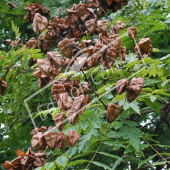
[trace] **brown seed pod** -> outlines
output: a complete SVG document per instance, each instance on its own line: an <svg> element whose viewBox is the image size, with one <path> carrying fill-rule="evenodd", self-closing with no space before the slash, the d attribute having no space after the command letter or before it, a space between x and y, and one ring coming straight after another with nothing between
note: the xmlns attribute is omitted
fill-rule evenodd
<svg viewBox="0 0 170 170"><path fill-rule="evenodd" d="M121 47L120 49L117 49L117 53L119 57L123 60L125 60L126 51L126 47L122 46Z"/></svg>
<svg viewBox="0 0 170 170"><path fill-rule="evenodd" d="M47 59L37 59L37 63L42 73L43 73L49 76L52 75L51 70L52 72L52 67L50 61Z"/></svg>
<svg viewBox="0 0 170 170"><path fill-rule="evenodd" d="M64 113L62 112L61 112L57 114L54 119L54 122L58 130L62 130L64 128L65 124L65 120L66 118Z"/></svg>
<svg viewBox="0 0 170 170"><path fill-rule="evenodd" d="M128 102L131 102L136 99L137 96L141 93L144 83L144 79L142 78L133 78L130 83L128 90L126 92L126 100L127 98Z"/></svg>
<svg viewBox="0 0 170 170"><path fill-rule="evenodd" d="M65 93L65 89L64 85L58 82L57 82L53 84L51 92L54 99L55 100L59 99L59 94L61 93Z"/></svg>
<svg viewBox="0 0 170 170"><path fill-rule="evenodd" d="M68 96L68 94L66 93L61 93L60 95L59 93L59 98L57 102L60 109L60 110L64 111L69 109L69 107L70 109L73 103L73 101L72 97Z"/></svg>
<svg viewBox="0 0 170 170"><path fill-rule="evenodd" d="M46 146L46 144L44 140L44 136L42 132L39 132L33 136L31 140L31 143L32 147L37 149L38 150L45 150Z"/></svg>
<svg viewBox="0 0 170 170"><path fill-rule="evenodd" d="M110 103L107 110L107 120L110 124L111 123L116 119L120 112L120 106L116 105L112 103Z"/></svg>
<svg viewBox="0 0 170 170"><path fill-rule="evenodd" d="M24 156L22 157L27 156L25 155L27 154L22 151L18 149L17 148L16 153L18 157L20 156Z"/></svg>
<svg viewBox="0 0 170 170"><path fill-rule="evenodd" d="M112 46L116 48L121 48L122 43L121 38L119 34L113 34L115 35L110 35L109 37L111 45Z"/></svg>
<svg viewBox="0 0 170 170"><path fill-rule="evenodd" d="M63 132L60 132L60 134L59 132L57 136L56 147L62 150L65 150L66 148L67 137L66 136Z"/></svg>
<svg viewBox="0 0 170 170"><path fill-rule="evenodd" d="M128 81L126 79L122 79L122 80L117 81L116 86L117 94L119 94L119 95L126 91L128 87Z"/></svg>
<svg viewBox="0 0 170 170"><path fill-rule="evenodd" d="M13 170L14 168L11 162L7 161L6 160L4 164L3 162L3 167L8 170Z"/></svg>
<svg viewBox="0 0 170 170"><path fill-rule="evenodd" d="M67 115L69 122L73 125L75 125L77 122L79 117L79 113L82 112L78 110L81 108L81 107L85 96L83 95L79 95L81 96L76 97L74 100L72 107L68 110L67 111Z"/></svg>
<svg viewBox="0 0 170 170"><path fill-rule="evenodd" d="M121 21L117 21L117 25L116 28L118 32L126 27L126 24Z"/></svg>
<svg viewBox="0 0 170 170"><path fill-rule="evenodd" d="M33 29L36 34L40 34L43 30L47 28L48 24L48 22L47 18L43 16L38 13L36 13L33 21Z"/></svg>
<svg viewBox="0 0 170 170"><path fill-rule="evenodd" d="M32 48L36 48L38 43L36 39L33 37L30 39L29 40L26 44L26 45L29 49Z"/></svg>
<svg viewBox="0 0 170 170"><path fill-rule="evenodd" d="M129 27L127 30L127 32L130 38L133 40L135 39L136 36L137 38L137 31L136 27L132 26L134 27Z"/></svg>
<svg viewBox="0 0 170 170"><path fill-rule="evenodd" d="M70 130L68 136L68 142L70 146L74 146L78 141L80 137L80 135L72 130Z"/></svg>
<svg viewBox="0 0 170 170"><path fill-rule="evenodd" d="M15 168L19 168L20 164L20 160L24 157L20 156L11 161L11 163L14 167Z"/></svg>
<svg viewBox="0 0 170 170"><path fill-rule="evenodd" d="M72 47L72 45L69 39L67 38L65 38L65 39L61 41L58 43L58 47L60 50L66 57L71 58L72 58L73 54Z"/></svg>
<svg viewBox="0 0 170 170"><path fill-rule="evenodd" d="M44 138L47 145L51 150L54 150L55 148L56 143L57 139L57 133L53 131L48 131L44 133Z"/></svg>
<svg viewBox="0 0 170 170"><path fill-rule="evenodd" d="M99 30L100 33L106 34L107 33L108 25L108 21L106 20L98 20L97 22L97 26Z"/></svg>
<svg viewBox="0 0 170 170"><path fill-rule="evenodd" d="M6 90L8 87L8 86L7 82L3 81L1 77L0 86L0 94L3 95L4 95Z"/></svg>
<svg viewBox="0 0 170 170"><path fill-rule="evenodd" d="M144 55L145 55L145 57L151 53L153 49L152 45L150 44L151 40L150 38L144 38L139 41L139 42L135 47L135 54L139 56L140 57Z"/></svg>

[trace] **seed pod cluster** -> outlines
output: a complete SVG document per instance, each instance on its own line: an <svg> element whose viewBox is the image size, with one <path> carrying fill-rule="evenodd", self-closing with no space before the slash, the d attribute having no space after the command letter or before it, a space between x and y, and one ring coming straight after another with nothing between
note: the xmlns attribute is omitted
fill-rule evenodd
<svg viewBox="0 0 170 170"><path fill-rule="evenodd" d="M108 10L112 10L112 12L115 12L119 10L120 9L122 8L120 7L127 5L128 1L129 0L88 0L89 6L91 6L99 8L99 13L100 15Z"/></svg>
<svg viewBox="0 0 170 170"><path fill-rule="evenodd" d="M29 5L28 3L24 9L27 11L27 15L23 18L26 19L29 23L33 23L32 22L34 18L36 13L38 13L42 15L42 16L49 17L50 15L50 10L49 10L44 6L43 6L38 3L30 3Z"/></svg>
<svg viewBox="0 0 170 170"><path fill-rule="evenodd" d="M126 98L129 103L136 99L139 94L141 93L144 83L144 79L142 78L133 78L130 83L130 85L128 82L126 79L119 80L116 84L116 86L117 94L121 94L126 91ZM129 85L128 87L128 83Z"/></svg>
<svg viewBox="0 0 170 170"><path fill-rule="evenodd" d="M62 150L65 150L67 142L67 136L60 130L62 130L65 124L65 120L66 121L64 113L60 113L55 116L54 121L56 126L60 131L58 134L56 131L53 131L53 127L46 128L46 130L43 130L40 128L33 129L31 133L33 136L31 142L32 147L42 151L46 149L47 145L49 149L54 150L56 149L54 148L58 148ZM74 146L77 142L80 136L79 134L73 131L72 130L72 135L70 138L70 131L68 137L68 142L70 146ZM32 133L35 132L37 133Z"/></svg>
<svg viewBox="0 0 170 170"><path fill-rule="evenodd" d="M41 150L37 153L34 153L32 149L30 148L27 149L29 150L25 153L22 151L18 149L16 152L17 156L18 157L11 161L5 161L5 163L3 163L4 168L8 170L21 170L34 169L38 167L44 166L45 164L48 160L45 152Z"/></svg>

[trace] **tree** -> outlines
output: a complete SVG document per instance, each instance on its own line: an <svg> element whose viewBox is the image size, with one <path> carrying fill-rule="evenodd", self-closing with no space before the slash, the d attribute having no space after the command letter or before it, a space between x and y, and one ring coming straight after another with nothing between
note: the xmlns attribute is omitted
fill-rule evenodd
<svg viewBox="0 0 170 170"><path fill-rule="evenodd" d="M2 1L0 5L1 26L0 77L0 107L1 137L0 143L1 149L0 153L2 170L4 161L11 161L16 157L15 151L17 150L17 156L22 156L15 161L25 167L29 165L38 169L93 169L97 168L104 169L169 169L169 142L169 133L170 128L169 119L170 108L169 79L170 70L169 43L169 16L170 2L165 0L145 1L132 0L120 2L104 1L100 0L99 9L96 8L97 0L94 4L89 0L89 4L94 11L84 4L71 0L53 1L15 1L10 4L6 5L6 1ZM6 162L4 166L10 167L14 165L14 160L12 163ZM29 157L30 161L33 154L32 162L23 161ZM46 151L34 155L40 149ZM9 45L5 43L5 39L12 39L7 41ZM42 6L35 4L39 2ZM74 2L78 4L73 6ZM30 6L30 2L34 3Z"/></svg>

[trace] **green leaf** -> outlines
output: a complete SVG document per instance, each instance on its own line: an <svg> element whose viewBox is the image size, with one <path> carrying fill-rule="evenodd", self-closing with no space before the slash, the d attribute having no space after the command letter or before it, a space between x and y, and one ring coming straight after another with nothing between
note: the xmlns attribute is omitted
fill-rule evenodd
<svg viewBox="0 0 170 170"><path fill-rule="evenodd" d="M84 131L85 131L88 126L89 122L88 121L84 121L84 120L80 122L80 125Z"/></svg>
<svg viewBox="0 0 170 170"><path fill-rule="evenodd" d="M118 137L118 133L114 131L111 131L107 133L106 136L112 138L117 138Z"/></svg>
<svg viewBox="0 0 170 170"><path fill-rule="evenodd" d="M44 165L43 167L39 167L34 170L46 170L46 167Z"/></svg>
<svg viewBox="0 0 170 170"><path fill-rule="evenodd" d="M129 105L136 113L140 114L139 106L137 105L140 104L135 101L131 102Z"/></svg>
<svg viewBox="0 0 170 170"><path fill-rule="evenodd" d="M33 54L29 57L31 58L36 59L42 58L43 54L41 53L37 54Z"/></svg>
<svg viewBox="0 0 170 170"><path fill-rule="evenodd" d="M154 158L157 154L150 156L146 159L142 161L138 164L138 168L139 168L144 164L145 164L150 160Z"/></svg>
<svg viewBox="0 0 170 170"><path fill-rule="evenodd" d="M152 103L150 99L146 98L145 97L144 101L148 106L154 110L159 113L160 109L159 106L159 102L155 101L153 102Z"/></svg>
<svg viewBox="0 0 170 170"><path fill-rule="evenodd" d="M153 166L162 165L166 165L167 161L162 161L164 162L156 162L152 163Z"/></svg>
<svg viewBox="0 0 170 170"><path fill-rule="evenodd" d="M55 169L55 165L54 162L47 162L45 165L46 170L54 170Z"/></svg>
<svg viewBox="0 0 170 170"><path fill-rule="evenodd" d="M153 52L159 52L161 51L157 48L153 48Z"/></svg>
<svg viewBox="0 0 170 170"><path fill-rule="evenodd" d="M119 158L121 159L119 156L112 154L104 152L97 152L100 154L114 158L120 159Z"/></svg>
<svg viewBox="0 0 170 170"><path fill-rule="evenodd" d="M111 168L104 164L100 162L94 161L91 162L96 165L105 169L107 169L111 170Z"/></svg>
<svg viewBox="0 0 170 170"><path fill-rule="evenodd" d="M79 157L82 157L95 152L96 151L90 150L89 151L79 154L71 159L75 159Z"/></svg>
<svg viewBox="0 0 170 170"><path fill-rule="evenodd" d="M152 95L151 94L150 99L152 102L153 103L156 99L156 97Z"/></svg>
<svg viewBox="0 0 170 170"><path fill-rule="evenodd" d="M61 167L65 167L68 161L68 158L65 156L61 156L57 158L56 161L57 164L63 166Z"/></svg>
<svg viewBox="0 0 170 170"><path fill-rule="evenodd" d="M67 149L66 155L70 158L77 152L78 148L76 147L70 147L68 151Z"/></svg>
<svg viewBox="0 0 170 170"><path fill-rule="evenodd" d="M115 127L116 130L120 128L120 126L121 128L124 122L122 121L118 123L117 123Z"/></svg>
<svg viewBox="0 0 170 170"><path fill-rule="evenodd" d="M113 146L114 144L114 142L112 141L105 141L102 143L110 146Z"/></svg>
<svg viewBox="0 0 170 170"><path fill-rule="evenodd" d="M82 164L86 162L90 162L87 160L75 160L77 161L73 161L67 164L67 166L70 166Z"/></svg>

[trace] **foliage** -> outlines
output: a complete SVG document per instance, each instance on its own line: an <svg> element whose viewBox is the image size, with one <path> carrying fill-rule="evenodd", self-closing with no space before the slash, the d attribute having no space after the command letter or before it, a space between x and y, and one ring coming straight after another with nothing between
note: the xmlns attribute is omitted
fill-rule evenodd
<svg viewBox="0 0 170 170"><path fill-rule="evenodd" d="M47 162L44 167L37 168L38 170L69 169L123 169L138 169L142 167L145 169L157 169L170 168L170 162L168 161L170 156L170 140L169 136L170 126L169 116L170 110L170 57L169 53L170 49L170 17L169 15L170 5L169 1L155 0L154 1L148 0L146 1L130 0L128 4L121 10L113 14L108 12L102 19L107 19L110 26L120 20L126 23L128 27L135 26L138 31L137 43L141 38L150 37L155 51L148 57L139 61L134 53L134 42L129 38L125 29L120 31L123 44L128 49L125 62L117 58L111 69L105 70L101 64L84 72L101 99L107 106L111 102L121 106L121 113L113 123L106 123L106 110L92 91L92 101L80 117L78 122L75 126L68 124L63 128L66 135L70 129L79 133L81 136L78 143L73 147L67 146L66 150L62 151L58 149L51 151L47 148L46 151L49 156L48 164ZM31 137L30 132L33 128L32 122L25 106L24 100L39 89L37 83L37 79L32 76L32 73L37 64L30 67L29 62L30 58L46 58L46 55L38 49L31 49L20 47L9 49L5 43L5 39L10 38L14 40L14 34L16 39L20 37L26 42L30 38L35 36L30 25L22 18L26 14L23 9L25 5L31 2L36 2L31 0L25 1L18 5L16 9L9 10L5 0L0 3L1 8L0 13L2 24L0 31L1 47L0 56L5 56L0 58L0 75L4 80L8 82L8 88L5 95L0 97L0 122L5 126L0 128L0 145L1 169L5 160L12 160L15 156L15 150L19 148L25 152L30 145L30 141ZM38 128L43 125L47 126L54 125L53 120L56 114L60 112L58 107L51 95L51 87L49 87L33 97L28 103L31 114ZM140 77L144 78L145 82L142 92L133 102L129 103L125 100L125 93L117 96L115 86L117 81L124 78L129 81L134 77ZM72 0L51 1L37 1L51 10L51 18L59 14L55 11L62 9L60 16L65 16L65 10L73 4ZM81 82L86 80L82 72L65 72L64 76L74 74L74 80L81 78ZM12 0L16 4L20 1ZM94 41L95 35L91 37Z"/></svg>

